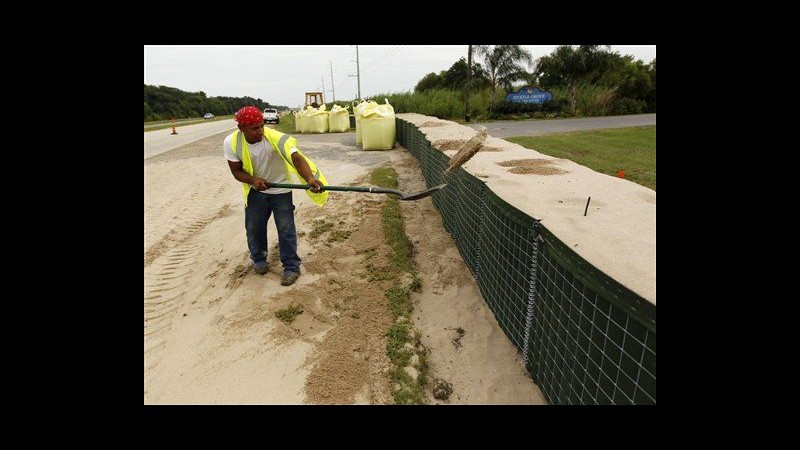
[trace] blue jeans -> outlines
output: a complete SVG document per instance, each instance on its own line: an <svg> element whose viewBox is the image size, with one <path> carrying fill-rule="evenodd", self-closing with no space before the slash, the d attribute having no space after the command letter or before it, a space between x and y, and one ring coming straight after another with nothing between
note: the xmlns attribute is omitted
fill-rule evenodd
<svg viewBox="0 0 800 450"><path fill-rule="evenodd" d="M279 243L280 257L285 273L299 271L301 260L297 253L297 238L294 217L294 208L291 192L283 194L265 194L254 189L250 189L248 196L248 204L245 210L245 223L247 240L251 258L253 262L266 261L268 248L267 243L267 225L270 215L274 213Z"/></svg>

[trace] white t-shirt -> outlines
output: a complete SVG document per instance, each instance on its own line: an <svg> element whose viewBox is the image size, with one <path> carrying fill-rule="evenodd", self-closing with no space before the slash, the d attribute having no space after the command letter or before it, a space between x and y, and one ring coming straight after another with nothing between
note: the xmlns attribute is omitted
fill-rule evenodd
<svg viewBox="0 0 800 450"><path fill-rule="evenodd" d="M290 174L287 170L281 157L272 147L265 136L260 142L253 144L247 143L253 166L253 175L264 179L269 183L295 183L298 181L292 179ZM223 144L224 154L229 161L237 162L242 161L234 154L231 143L233 134L226 136ZM260 192L268 194L280 194L290 192L292 189L284 188L271 188ZM290 151L292 155L299 150L295 147L291 147Z"/></svg>

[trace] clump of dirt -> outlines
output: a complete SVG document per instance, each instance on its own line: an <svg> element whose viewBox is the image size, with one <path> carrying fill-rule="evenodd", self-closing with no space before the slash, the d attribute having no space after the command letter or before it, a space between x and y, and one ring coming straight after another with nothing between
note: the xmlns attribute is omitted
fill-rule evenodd
<svg viewBox="0 0 800 450"><path fill-rule="evenodd" d="M439 400L446 400L449 398L453 391L452 385L448 382L442 379L436 378L438 379L434 379L432 391L435 398Z"/></svg>
<svg viewBox="0 0 800 450"><path fill-rule="evenodd" d="M458 349L462 347L461 339L462 339L465 334L465 330L460 327L456 327L458 328L445 328L447 329L455 331L457 335L456 337L452 339L452 343L454 347L454 348Z"/></svg>
<svg viewBox="0 0 800 450"><path fill-rule="evenodd" d="M247 275L251 268L246 266L242 264L238 264L228 276L228 280L226 284L226 288L231 289L236 289L242 282L242 278Z"/></svg>
<svg viewBox="0 0 800 450"><path fill-rule="evenodd" d="M483 152L498 152L503 151L503 149L498 147L486 146L485 146L481 148L482 153Z"/></svg>
<svg viewBox="0 0 800 450"><path fill-rule="evenodd" d="M503 167L512 167L509 172L517 174L526 174L549 175L563 174L568 172L554 167L549 167L549 165L553 164L553 161L544 159L520 159L518 160L513 160L496 163Z"/></svg>

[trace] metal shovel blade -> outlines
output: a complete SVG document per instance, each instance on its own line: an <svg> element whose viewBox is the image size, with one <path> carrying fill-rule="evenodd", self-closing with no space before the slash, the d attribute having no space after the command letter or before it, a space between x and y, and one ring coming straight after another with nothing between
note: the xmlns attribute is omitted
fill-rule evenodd
<svg viewBox="0 0 800 450"><path fill-rule="evenodd" d="M429 189L415 193L411 194L403 193L399 191L400 195L399 199L405 201L409 201L416 200L430 196L437 191L441 189L447 185L445 184L440 184Z"/></svg>

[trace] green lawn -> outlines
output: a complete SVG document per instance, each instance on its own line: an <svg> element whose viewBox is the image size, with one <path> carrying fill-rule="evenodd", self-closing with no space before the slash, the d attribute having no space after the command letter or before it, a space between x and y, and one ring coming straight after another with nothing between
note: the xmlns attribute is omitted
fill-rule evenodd
<svg viewBox="0 0 800 450"><path fill-rule="evenodd" d="M290 111L286 111L281 114L280 119L280 123L274 126L275 130L292 135L300 133L295 133L295 119L293 115Z"/></svg>
<svg viewBox="0 0 800 450"><path fill-rule="evenodd" d="M504 139L553 157L568 159L602 173L616 176L619 170L624 170L624 178L647 187L656 191L656 126L651 126L634 127L550 134L539 136L524 136L508 137Z"/></svg>
<svg viewBox="0 0 800 450"><path fill-rule="evenodd" d="M217 116L212 119L195 118L187 119L180 119L175 121L174 126L179 127L185 125L230 119L234 117L233 115L226 115L224 116ZM172 127L174 123L170 120L165 121L145 122L144 125L144 132L153 131Z"/></svg>

